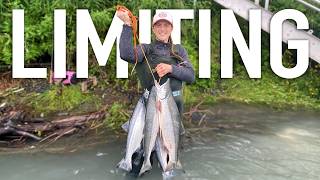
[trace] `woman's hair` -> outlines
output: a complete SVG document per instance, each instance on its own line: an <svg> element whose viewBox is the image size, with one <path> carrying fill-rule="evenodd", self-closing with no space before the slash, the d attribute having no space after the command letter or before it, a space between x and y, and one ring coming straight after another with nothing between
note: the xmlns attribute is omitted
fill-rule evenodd
<svg viewBox="0 0 320 180"><path fill-rule="evenodd" d="M175 43L174 45L171 37L171 36L170 34L169 41L168 41L171 45L171 50L170 54L177 58L178 60L182 62L183 60L181 56L180 56L175 52L176 48L173 47L175 47Z"/></svg>

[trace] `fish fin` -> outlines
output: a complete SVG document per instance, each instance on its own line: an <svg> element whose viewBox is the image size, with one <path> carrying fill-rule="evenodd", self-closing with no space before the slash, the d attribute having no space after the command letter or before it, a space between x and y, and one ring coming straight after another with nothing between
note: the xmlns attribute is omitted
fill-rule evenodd
<svg viewBox="0 0 320 180"><path fill-rule="evenodd" d="M149 159L147 162L146 160L145 164L144 162L140 170L139 176L143 175L144 173L152 169L151 163Z"/></svg>
<svg viewBox="0 0 320 180"><path fill-rule="evenodd" d="M130 172L132 168L131 162L127 162L124 157L118 164L117 167L123 170Z"/></svg>
<svg viewBox="0 0 320 180"><path fill-rule="evenodd" d="M161 166L161 163L160 165L163 171L166 171L167 167L167 164L164 164L164 167Z"/></svg>
<svg viewBox="0 0 320 180"><path fill-rule="evenodd" d="M162 172L162 174L163 180L167 180L180 179L179 176L180 176L181 178L182 174L186 173L184 171L173 169L173 170Z"/></svg>
<svg viewBox="0 0 320 180"><path fill-rule="evenodd" d="M168 162L166 167L165 170L165 171L169 171L173 169L176 163L174 163L174 162L169 160L169 162Z"/></svg>
<svg viewBox="0 0 320 180"><path fill-rule="evenodd" d="M179 169L183 170L182 165L179 159L176 164L176 167L174 168Z"/></svg>
<svg viewBox="0 0 320 180"><path fill-rule="evenodd" d="M127 134L129 130L129 121L125 122L125 123L121 125L121 127Z"/></svg>

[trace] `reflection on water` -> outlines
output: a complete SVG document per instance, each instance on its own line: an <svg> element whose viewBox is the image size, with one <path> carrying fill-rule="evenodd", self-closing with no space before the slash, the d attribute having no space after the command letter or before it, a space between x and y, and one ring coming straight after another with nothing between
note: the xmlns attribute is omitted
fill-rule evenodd
<svg viewBox="0 0 320 180"><path fill-rule="evenodd" d="M274 180L281 179L285 180L290 179L320 179L320 114L303 112L277 112L264 108L258 108L232 104L221 104L211 108L215 116L207 120L206 127L200 128L196 125L188 125L187 133L181 159L185 173L174 179L219 179L223 180L230 179L267 179ZM125 136L98 145L62 153L53 153L43 152L24 154L0 155L0 169L1 179L12 180L29 180L38 179L59 180L63 179L92 180L117 179L133 179L114 167L121 159L124 154ZM153 170L140 179L162 179L161 171L155 164Z"/></svg>

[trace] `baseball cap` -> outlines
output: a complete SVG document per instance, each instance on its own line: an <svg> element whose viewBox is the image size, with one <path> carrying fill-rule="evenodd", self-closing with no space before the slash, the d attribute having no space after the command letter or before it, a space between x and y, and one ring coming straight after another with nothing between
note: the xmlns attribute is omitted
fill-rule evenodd
<svg viewBox="0 0 320 180"><path fill-rule="evenodd" d="M168 22L172 25L173 25L173 19L171 14L165 11L160 11L159 13L159 11L154 15L153 19L153 23L152 23L153 25L159 21L162 20L164 20Z"/></svg>

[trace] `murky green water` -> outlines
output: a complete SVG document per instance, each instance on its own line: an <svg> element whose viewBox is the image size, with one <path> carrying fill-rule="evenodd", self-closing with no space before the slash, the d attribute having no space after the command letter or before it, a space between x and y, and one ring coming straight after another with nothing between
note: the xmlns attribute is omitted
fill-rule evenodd
<svg viewBox="0 0 320 180"><path fill-rule="evenodd" d="M211 109L215 114L213 117L201 123L200 127L194 123L188 126L181 161L186 173L175 179L219 179L223 180L232 179L238 180L243 179L265 179L276 180L299 179L304 180L309 179L320 180L320 114L309 112L275 112L269 109L226 103L217 106ZM59 180L63 179L74 180L132 179L116 169L115 166L124 155L125 137L110 139L114 136L108 136L107 140L101 144L79 149L69 149L63 153L49 152L27 153L15 153L0 156L0 180L27 180L42 179ZM161 170L154 164L154 169L140 179L162 179ZM91 144L94 139L82 144Z"/></svg>

